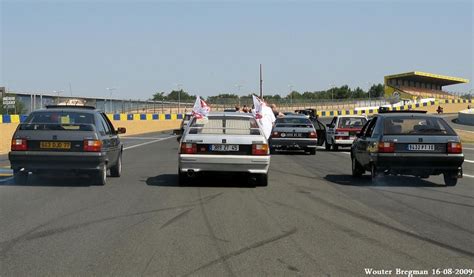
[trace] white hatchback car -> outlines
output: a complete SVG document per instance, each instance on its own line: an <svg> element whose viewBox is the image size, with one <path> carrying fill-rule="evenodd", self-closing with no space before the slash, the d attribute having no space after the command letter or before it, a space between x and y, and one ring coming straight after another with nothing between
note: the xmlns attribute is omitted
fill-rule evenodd
<svg viewBox="0 0 474 277"><path fill-rule="evenodd" d="M326 140L325 144L326 150L330 150L331 148L334 150L338 150L338 147L351 147L353 142L360 131L367 121L367 116L349 115L342 115L340 116L336 116L332 119L331 123L327 124L326 136Z"/></svg>
<svg viewBox="0 0 474 277"><path fill-rule="evenodd" d="M208 172L237 172L255 175L257 181L257 185L264 186L268 186L268 172L270 163L270 159L268 142L256 121L250 114L231 112L233 113L210 113L207 118L200 119L192 118L190 123L186 129L180 142L178 172L180 185L186 184L188 180L198 174Z"/></svg>

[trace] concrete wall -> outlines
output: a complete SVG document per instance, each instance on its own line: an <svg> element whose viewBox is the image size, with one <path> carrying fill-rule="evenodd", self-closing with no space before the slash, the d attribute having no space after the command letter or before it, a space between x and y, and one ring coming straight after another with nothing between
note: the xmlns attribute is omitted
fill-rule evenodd
<svg viewBox="0 0 474 277"><path fill-rule="evenodd" d="M467 110L463 110L458 113L458 122L462 124L465 124L474 126L474 109L465 109Z"/></svg>

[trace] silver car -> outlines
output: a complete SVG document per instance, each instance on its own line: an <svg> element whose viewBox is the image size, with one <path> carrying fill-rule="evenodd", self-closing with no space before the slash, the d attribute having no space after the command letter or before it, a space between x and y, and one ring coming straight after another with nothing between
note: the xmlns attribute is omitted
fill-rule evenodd
<svg viewBox="0 0 474 277"><path fill-rule="evenodd" d="M197 174L208 172L234 172L250 174L256 177L257 184L261 186L267 186L268 182L268 171L270 163L270 159L268 142L256 121L250 114L240 113L210 113L207 118L199 119L193 117L180 142L178 175L180 185L184 185Z"/></svg>

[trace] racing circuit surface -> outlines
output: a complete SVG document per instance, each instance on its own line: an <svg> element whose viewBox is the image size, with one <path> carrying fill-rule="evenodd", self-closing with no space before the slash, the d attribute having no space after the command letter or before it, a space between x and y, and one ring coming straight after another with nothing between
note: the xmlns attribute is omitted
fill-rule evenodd
<svg viewBox="0 0 474 277"><path fill-rule="evenodd" d="M424 180L410 177L385 177L372 184L368 175L359 180L351 178L351 163L348 150L329 152L319 149L315 156L299 154L277 154L272 156L268 187L249 187L245 178L229 176L211 176L198 179L190 187L179 187L177 183L177 144L175 136L154 133L124 139L125 147L122 178L109 178L106 186L89 186L86 179L58 176L41 178L32 175L25 186L15 185L7 173L8 161L7 156L0 156L3 175L0 182L0 276L53 275L86 275L239 276L292 275L315 276L364 276L366 268L383 269L424 270L472 267L474 256L474 145L464 144L465 162L463 166L465 177L454 187L444 187L442 177L438 176Z"/></svg>

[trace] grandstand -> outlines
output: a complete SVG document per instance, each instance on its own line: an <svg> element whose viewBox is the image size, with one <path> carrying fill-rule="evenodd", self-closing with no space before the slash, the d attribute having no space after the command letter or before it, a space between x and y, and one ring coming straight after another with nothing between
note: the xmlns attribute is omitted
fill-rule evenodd
<svg viewBox="0 0 474 277"><path fill-rule="evenodd" d="M442 89L443 87L456 84L468 83L469 80L457 77L446 76L423 72L416 71L399 74L384 76L385 92L385 98L393 98L409 100L417 100L425 98L448 99L454 99L456 96Z"/></svg>

